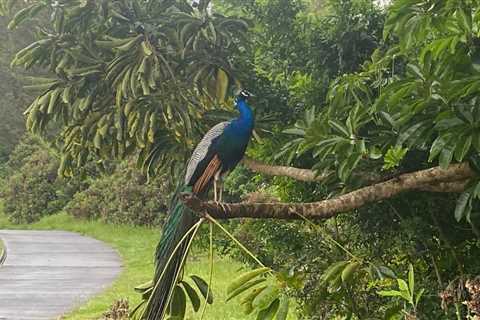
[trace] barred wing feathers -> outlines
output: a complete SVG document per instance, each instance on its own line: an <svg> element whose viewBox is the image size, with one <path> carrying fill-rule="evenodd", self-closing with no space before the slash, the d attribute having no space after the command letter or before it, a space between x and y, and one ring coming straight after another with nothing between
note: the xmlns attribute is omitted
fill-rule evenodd
<svg viewBox="0 0 480 320"><path fill-rule="evenodd" d="M216 156L211 147L218 137L219 138L221 136L227 126L232 122L227 121L226 122L222 122L216 125L209 130L202 139L193 152L191 157L188 163L185 178L185 184L192 186L201 178L205 170L209 165L212 159Z"/></svg>

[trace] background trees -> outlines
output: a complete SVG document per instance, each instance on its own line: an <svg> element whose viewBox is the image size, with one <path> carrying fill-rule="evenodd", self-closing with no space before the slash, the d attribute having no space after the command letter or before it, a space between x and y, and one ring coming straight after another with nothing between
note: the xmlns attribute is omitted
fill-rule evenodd
<svg viewBox="0 0 480 320"><path fill-rule="evenodd" d="M39 15L52 18L37 33L34 42L16 55L13 65L42 69L44 76L30 81L37 94L28 110L27 127L32 132L58 132L57 147L61 152L60 173L70 175L89 160L107 164L106 159L134 156L145 174L161 176L181 168L201 131L229 115L229 97L236 82L258 94L254 103L257 116L257 138L247 153L256 160L308 169L310 181L297 181L283 176L285 169L273 177L239 168L226 181L231 201L264 202L310 202L330 198L390 179L402 180L401 174L439 166L451 173L451 162L463 162L471 174L454 176L437 184L418 185L415 190L355 209L349 215L340 215L315 227L306 222L262 221L231 222L235 232L265 263L284 273L289 295L295 296L305 319L328 319L343 316L360 318L401 317L402 311L418 318L465 317L468 309L461 302L470 299L463 287L466 279L478 275L479 217L477 200L480 190L476 175L480 142L478 97L478 59L479 1L397 0L383 10L368 0L316 1L259 0L255 1L215 0L211 8L205 0L195 6L183 1L29 1L10 23L11 28ZM401 296L385 297L377 292L396 289L396 277L405 278L412 263L416 289L426 289L418 305L404 304ZM344 282L339 271L357 263L353 276ZM236 256L238 252L221 238L216 244ZM14 14L20 4L4 0L4 9ZM333 266L343 265L333 277L326 276ZM260 172L264 171L247 163L247 167Z"/></svg>

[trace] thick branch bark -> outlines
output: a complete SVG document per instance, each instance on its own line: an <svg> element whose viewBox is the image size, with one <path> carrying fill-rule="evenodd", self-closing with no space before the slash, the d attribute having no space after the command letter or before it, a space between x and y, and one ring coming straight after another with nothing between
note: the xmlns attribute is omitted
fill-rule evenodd
<svg viewBox="0 0 480 320"><path fill-rule="evenodd" d="M314 171L309 169L303 169L294 167L270 165L246 157L241 161L247 168L254 172L260 173L272 176L283 176L292 178L296 180L307 182L320 182L329 177L331 173L326 173L316 176ZM445 192L443 193L453 192L457 193L463 191L468 181L456 181L451 183L443 183L435 185L425 185L418 188L418 190L434 192ZM362 175L361 177L365 182L374 183L379 182L380 178L379 176L369 175Z"/></svg>
<svg viewBox="0 0 480 320"><path fill-rule="evenodd" d="M246 157L241 161L247 168L254 172L261 173L272 176L284 176L292 178L296 180L308 182L318 181L322 181L326 179L330 174L327 174L316 176L313 170L284 166L275 166L266 164Z"/></svg>
<svg viewBox="0 0 480 320"><path fill-rule="evenodd" d="M466 180L447 182L441 182L433 185L433 184L421 186L417 190L433 192L446 193L460 193L464 191L469 181L468 179L464 179Z"/></svg>
<svg viewBox="0 0 480 320"><path fill-rule="evenodd" d="M452 181L456 182L466 180L476 175L467 163L450 165L446 170L439 167L403 174L393 179L362 188L334 198L317 202L307 203L245 203L231 204L207 202L203 202L199 199L188 195L184 196L184 201L187 206L199 213L207 213L213 217L221 219L239 218L243 217L250 218L298 219L302 216L312 219L324 219L332 217L340 213L350 211L368 204L390 198L406 191L422 189L427 185L440 186L451 185ZM442 184L447 181L451 184Z"/></svg>

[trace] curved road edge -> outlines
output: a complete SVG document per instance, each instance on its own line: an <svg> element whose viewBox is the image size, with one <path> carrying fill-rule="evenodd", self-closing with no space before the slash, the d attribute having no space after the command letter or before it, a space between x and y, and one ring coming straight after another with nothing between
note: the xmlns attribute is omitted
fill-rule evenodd
<svg viewBox="0 0 480 320"><path fill-rule="evenodd" d="M3 241L2 237L0 237L0 241L3 245L0 254L0 266L2 266L5 261L7 257L7 248L4 241Z"/></svg>

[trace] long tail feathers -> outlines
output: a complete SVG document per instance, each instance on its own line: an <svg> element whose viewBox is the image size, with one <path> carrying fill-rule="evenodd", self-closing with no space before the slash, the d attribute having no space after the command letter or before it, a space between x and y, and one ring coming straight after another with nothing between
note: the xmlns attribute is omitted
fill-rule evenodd
<svg viewBox="0 0 480 320"><path fill-rule="evenodd" d="M168 218L164 225L162 235L156 251L155 260L156 267L154 280L153 284L154 288L149 299L144 313L142 319L153 320L160 320L164 318L167 312L170 299L183 267L184 257L187 253L189 245L193 232L186 236L198 220L194 213L184 205L180 198L180 192L191 192L191 188L183 186L178 188L171 202ZM182 242L179 246L180 240Z"/></svg>

